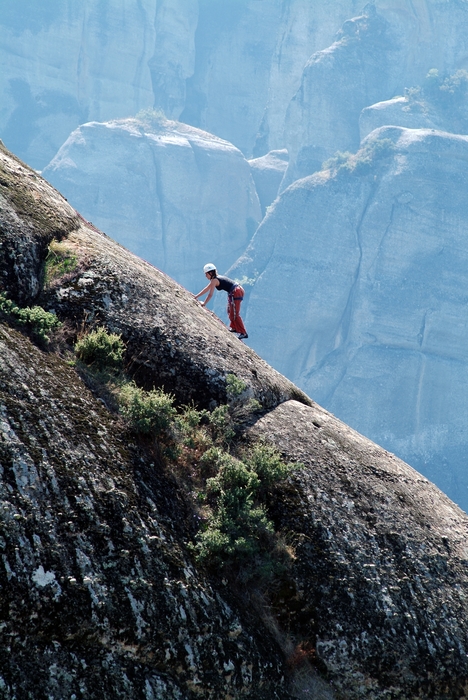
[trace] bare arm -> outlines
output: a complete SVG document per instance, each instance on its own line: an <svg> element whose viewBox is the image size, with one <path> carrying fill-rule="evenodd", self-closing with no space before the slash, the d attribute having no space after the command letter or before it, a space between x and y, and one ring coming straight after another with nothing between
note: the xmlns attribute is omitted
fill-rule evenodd
<svg viewBox="0 0 468 700"><path fill-rule="evenodd" d="M197 294L193 296L195 297L193 298L197 299L201 296L203 296L209 289L211 284L211 280L210 283L202 290Z"/></svg>
<svg viewBox="0 0 468 700"><path fill-rule="evenodd" d="M205 301L201 302L201 305L204 306L210 301L214 292L215 287L219 284L218 280L214 277L209 283L203 290L196 295L195 294L195 298L202 296L208 291L208 295Z"/></svg>

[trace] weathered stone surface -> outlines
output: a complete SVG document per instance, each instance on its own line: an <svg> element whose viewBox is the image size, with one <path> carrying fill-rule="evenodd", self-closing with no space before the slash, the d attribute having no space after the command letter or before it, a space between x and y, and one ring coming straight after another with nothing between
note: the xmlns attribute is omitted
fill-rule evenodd
<svg viewBox="0 0 468 700"><path fill-rule="evenodd" d="M311 4L305 0L270 0L267 4L254 0L228 1L221 5L215 0L200 0L198 25L195 37L195 69L193 77L187 81L186 107L179 118L233 142L248 156L265 154L270 150L284 148L283 130L285 113L290 100L299 86L304 64L312 53L329 45L341 23L356 11L354 0L326 1Z"/></svg>
<svg viewBox="0 0 468 700"><path fill-rule="evenodd" d="M34 172L12 157L0 140L0 164L1 169L0 194L1 225L0 232L0 291L7 290L13 293L19 303L26 304L37 296L41 288L43 265L49 242L54 237L61 238L79 226L80 217L53 188Z"/></svg>
<svg viewBox="0 0 468 700"><path fill-rule="evenodd" d="M187 125L162 119L159 124L130 119L101 124L93 123L83 125L72 134L43 173L84 216L121 243L171 276L194 293L204 287L203 264L214 261L220 271L225 271L246 247L261 217L261 209L248 164L239 150L225 141Z"/></svg>
<svg viewBox="0 0 468 700"><path fill-rule="evenodd" d="M364 107L390 96L393 87L390 67L399 58L395 41L391 34L390 23L376 11L375 5L368 5L364 14L348 21L343 25L340 38L329 48L313 55L305 66L300 87L289 106L286 118L285 130L286 144L291 159L283 184L283 189L294 181L321 169L322 163L337 151L356 150L359 144L359 115Z"/></svg>
<svg viewBox="0 0 468 700"><path fill-rule="evenodd" d="M442 129L441 120L437 113L432 110L430 112L413 107L410 101L405 97L397 97L390 100L377 103L363 109L359 118L359 127L361 140L367 136L375 129L388 125L397 126L414 129Z"/></svg>
<svg viewBox="0 0 468 700"><path fill-rule="evenodd" d="M283 150L271 151L267 155L254 159L248 160L262 209L263 215L266 209L273 201L276 197L285 172L287 168L288 160L288 153L284 148Z"/></svg>
<svg viewBox="0 0 468 700"><path fill-rule="evenodd" d="M468 552L466 544L468 517L433 485L407 465L356 433L318 406L307 407L290 400L270 412L257 423L251 432L272 442L289 458L302 461L305 465L280 492L276 503L277 523L288 538L295 555L292 574L296 588L284 594L282 614L294 616L295 639L310 643L316 650L316 660L326 667L328 680L339 698L354 700L361 698L461 699L468 697L467 628Z"/></svg>
<svg viewBox="0 0 468 700"><path fill-rule="evenodd" d="M468 409L466 304L468 297L468 267L466 190L468 138L440 132L388 127L373 132L363 144L364 149L334 176L326 171L297 182L281 195L253 238L251 246L230 274L257 280L251 290L245 319L252 346L270 363L291 378L311 396L342 419L409 462L434 481L458 503L468 510L468 483L466 468ZM370 154L388 139L395 145L390 158L379 160Z"/></svg>
<svg viewBox="0 0 468 700"><path fill-rule="evenodd" d="M221 6L210 0L145 0L136 4L121 0L105 0L101 3L51 0L46 5L20 0L4 8L0 19L3 41L0 51L2 107L0 111L0 134L10 148L36 168L44 167L68 136L80 123L126 117L153 105L163 108L169 118L179 119L184 111L186 120L231 141L251 155L260 129L261 153L283 146L282 134L285 110L300 82L303 66L310 54L329 45L339 25L354 12L354 0L327 1L313 7L306 1L258 3L254 0L228 0Z"/></svg>
<svg viewBox="0 0 468 700"><path fill-rule="evenodd" d="M292 562L271 590L248 592L243 600L231 597L220 579L209 580L193 563L186 545L196 528L184 493L156 458L150 459L143 443L126 438L120 422L86 390L71 367L52 354L44 354L13 330L0 326L0 412L1 584L0 674L5 698L44 696L61 698L80 694L92 698L216 699L317 697L325 699L376 700L401 697L459 700L468 697L467 633L468 605L466 533L468 518L433 485L391 455L349 429L311 401L236 339L174 282L84 222L48 184L2 152L0 187L5 206L0 212L2 270L10 259L11 274L2 284L13 297L53 307L67 323L100 322L121 333L127 344L129 365L142 383L167 386L184 402L193 399L200 405L225 399L225 376L230 371L247 382L246 396L261 400L264 414L244 435L246 441L259 437L278 446L286 459L305 463L271 495L269 505ZM59 278L38 296L39 270L52 237L57 234L78 256L77 270ZM34 234L43 246L34 256L25 255ZM57 203L54 229L44 225ZM411 133L396 130L411 150ZM319 677L325 673L331 684L328 688ZM287 192L304 191L303 182Z"/></svg>
<svg viewBox="0 0 468 700"><path fill-rule="evenodd" d="M282 149L285 145L284 131L285 125L285 118L290 101L300 87L303 68L313 53L327 48L334 39L339 28L346 19L354 15L362 5L354 0L323 0L319 3L311 3L306 0L290 0L282 5L281 21L277 34L277 38L268 79L269 89L268 99L256 141L255 154L262 154L272 149Z"/></svg>
<svg viewBox="0 0 468 700"><path fill-rule="evenodd" d="M128 443L115 418L86 390L74 371L55 358L44 354L11 329L0 326L0 578L1 594L0 671L2 698L25 697L156 698L161 700L202 697L217 699L231 692L257 698L283 697L280 654L264 659L265 648L194 566L184 544L190 537L192 514L159 464L151 463L137 445Z"/></svg>
<svg viewBox="0 0 468 700"><path fill-rule="evenodd" d="M162 109L168 118L177 120L185 107L187 81L194 75L196 54L195 49L195 39L199 13L198 0L160 0L156 4L154 53L149 62L155 103L158 108Z"/></svg>
<svg viewBox="0 0 468 700"><path fill-rule="evenodd" d="M92 0L49 0L45 4L21 0L3 7L0 17L2 41L0 49L0 92L2 96L0 114L0 135L10 149L35 168L42 168L50 161L72 130L85 121L125 117L153 105L153 96L150 71L148 64L154 50L155 34L154 23L156 0L142 0L135 4L122 0L105 0L97 4Z"/></svg>
<svg viewBox="0 0 468 700"><path fill-rule="evenodd" d="M357 135L357 109L402 93L404 86L417 85L431 67L447 72L466 66L467 11L464 2L431 0L376 0L375 8L390 30L371 47L363 42L361 51L351 47L356 22L349 19L371 11L357 0L323 0L319 3L297 0L261 2L249 0L179 0L143 0L137 4L122 0L103 0L98 6L90 0L49 0L47 5L20 0L5 7L0 18L3 40L0 52L1 78L0 135L11 148L34 167L43 168L75 127L87 121L103 121L135 115L140 109L154 106L164 109L168 117L187 122L231 141L249 157L262 155L271 150L294 146L293 130L299 126L302 136L294 153L294 162L301 149L322 145L319 140L326 134L326 153L354 146L343 137ZM285 116L290 102L301 87L301 75L309 58L321 50L335 61L335 67L307 68L304 80L310 79L323 100L312 99L299 110L306 121L312 116L310 133L290 117L286 142L284 136ZM350 124L340 124L343 100L350 99ZM303 169L321 154L302 152ZM341 40L333 45L338 29L345 22ZM315 139L315 128L324 133Z"/></svg>

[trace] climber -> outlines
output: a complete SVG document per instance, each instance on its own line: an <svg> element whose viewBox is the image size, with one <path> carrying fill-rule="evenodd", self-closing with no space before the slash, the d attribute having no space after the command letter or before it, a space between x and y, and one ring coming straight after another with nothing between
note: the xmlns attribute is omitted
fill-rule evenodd
<svg viewBox="0 0 468 700"><path fill-rule="evenodd" d="M242 340L248 338L248 335L240 315L240 306L244 296L244 289L230 278L217 274L216 265L209 263L204 266L204 272L210 283L202 290L194 296L197 299L207 293L209 294L204 301L200 302L203 307L210 301L216 287L217 291L226 291L228 295L228 300L227 311L230 322L230 331L238 334L238 338Z"/></svg>

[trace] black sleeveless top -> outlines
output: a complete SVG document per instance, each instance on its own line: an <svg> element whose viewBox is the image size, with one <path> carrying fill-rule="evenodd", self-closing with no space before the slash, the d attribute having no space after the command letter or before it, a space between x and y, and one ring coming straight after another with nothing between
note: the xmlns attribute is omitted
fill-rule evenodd
<svg viewBox="0 0 468 700"><path fill-rule="evenodd" d="M216 287L218 291L225 291L229 294L233 292L237 285L234 281L227 277L221 275L217 275L216 279L219 281L219 285Z"/></svg>

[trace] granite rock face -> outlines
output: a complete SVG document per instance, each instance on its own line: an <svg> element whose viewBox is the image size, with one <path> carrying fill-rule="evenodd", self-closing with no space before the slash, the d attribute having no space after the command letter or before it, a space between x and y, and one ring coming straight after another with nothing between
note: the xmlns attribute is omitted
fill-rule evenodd
<svg viewBox="0 0 468 700"><path fill-rule="evenodd" d="M261 209L248 164L238 149L215 136L180 123L163 120L151 123L133 119L100 124L94 123L83 125L70 136L43 174L84 216L125 246L171 276L193 292L198 292L206 283L202 269L205 262L212 261L224 272L246 247L261 218Z"/></svg>
<svg viewBox="0 0 468 700"><path fill-rule="evenodd" d="M31 0L20 0L5 7L1 15L0 82L0 136L22 159L42 170L68 136L81 123L129 117L148 107L163 108L168 118L184 121L234 143L248 157L259 156L287 146L295 160L301 150L325 145L326 157L340 149L356 148L357 120L361 108L402 93L404 86L419 84L431 67L446 73L466 66L467 11L464 2L431 0L377 0L373 5L353 0L323 0L319 3L297 0L261 2L250 0L176 0L143 0L139 2L104 0L97 5L90 0L49 0L44 6ZM373 7L388 30L369 41L357 16L371 17ZM323 154L305 150L300 157L299 175ZM345 100L350 100L349 123L342 123ZM313 97L313 89L324 97L318 101ZM285 116L291 103L285 136ZM294 133L298 128L301 135L296 144ZM312 118L310 130L304 125ZM337 42L335 36L344 25Z"/></svg>
<svg viewBox="0 0 468 700"><path fill-rule="evenodd" d="M468 679L466 653L468 637L463 619L466 607L467 563L466 532L468 518L430 483L407 465L356 433L318 406L308 407L289 400L268 413L252 429L253 435L266 438L290 458L305 463L306 469L297 472L280 492L276 505L277 521L296 554L292 571L295 587L286 595L285 607L295 619L296 640L302 635L304 652L312 639L319 667L322 662L337 698L357 699L411 698L447 700L468 697ZM451 650L442 660L439 648L447 644ZM451 620L449 611L458 611ZM453 584L454 578L460 582L460 587Z"/></svg>
<svg viewBox="0 0 468 700"><path fill-rule="evenodd" d="M212 0L146 0L136 3L105 0L98 5L90 0L49 0L45 6L26 0L20 0L4 8L0 20L3 41L0 51L2 107L0 111L0 137L24 160L40 170L47 164L67 137L78 125L88 121L103 121L135 115L139 110L155 106L164 110L168 118L187 121L232 142L251 155L261 130L262 154L273 148L283 148L282 131L286 106L299 85L303 65L312 53L329 45L339 25L355 11L355 1L322 2L317 8L304 1L259 3L255 0L229 0L221 6Z"/></svg>
<svg viewBox="0 0 468 700"><path fill-rule="evenodd" d="M278 650L270 656L260 639L255 640L236 614L202 574L196 571L185 544L190 537L190 512L159 465L149 461L136 444L129 444L117 423L65 363L43 353L15 332L0 324L0 579L1 593L0 672L2 697L7 699L32 697L147 698L162 700L202 697L217 700L228 692L245 694L249 697L285 698L281 676L282 659Z"/></svg>
<svg viewBox="0 0 468 700"><path fill-rule="evenodd" d="M288 160L288 154L286 149L275 151L271 151L265 156L249 160L250 167L262 209L262 213L265 214L266 209L275 199L287 168Z"/></svg>
<svg viewBox="0 0 468 700"><path fill-rule="evenodd" d="M187 82L193 75L195 68L196 53L195 48L195 40L199 11L199 0L159 0L156 4L156 13L154 23L155 38L154 45L154 52L148 64L151 74L155 105L164 112L168 118L177 120L185 107Z"/></svg>
<svg viewBox="0 0 468 700"><path fill-rule="evenodd" d="M468 138L440 132L389 127L376 130L363 142L361 150L341 166L334 175L329 170L299 181L282 193L231 274L256 280L250 292L246 321L252 345L262 356L340 418L419 469L466 509L468 505L468 482L465 469L468 393L465 380L468 342L466 320L468 281L466 271L468 216L465 198Z"/></svg>
<svg viewBox="0 0 468 700"><path fill-rule="evenodd" d="M433 110L429 111L414 108L406 97L397 97L390 100L377 103L363 109L359 118L359 127L361 140L370 134L374 130L384 126L398 126L413 129L430 129L445 130L442 125L442 120L438 114Z"/></svg>
<svg viewBox="0 0 468 700"><path fill-rule="evenodd" d="M200 0L198 25L195 37L195 69L193 75L187 82L186 106L179 119L216 134L234 143L247 156L261 156L271 150L284 148L283 130L285 113L290 100L299 86L304 65L312 53L325 48L330 44L342 22L357 10L355 0L325 1L311 4L305 0L271 1L263 4L255 0L228 1L221 5L215 0ZM160 98L155 94L156 105Z"/></svg>
<svg viewBox="0 0 468 700"><path fill-rule="evenodd" d="M363 108L392 94L392 82L391 67L398 59L397 44L392 36L389 22L376 11L375 5L370 5L364 14L346 22L343 26L340 38L329 48L313 55L305 66L300 87L289 106L286 118L285 131L286 143L290 157L290 164L283 183L283 189L294 181L321 169L322 163L337 151L356 150L359 144L359 116Z"/></svg>
<svg viewBox="0 0 468 700"><path fill-rule="evenodd" d="M373 700L401 697L459 700L468 697L468 589L467 516L423 476L332 417L246 347L174 282L85 222L44 180L1 151L0 276L2 288L23 304L39 302L73 327L99 322L122 334L136 379L147 386L164 385L182 402L195 401L199 406L226 400L226 374L233 373L246 382L246 398L256 397L263 407L259 418L242 427L244 442L260 439L276 446L285 459L303 464L268 497L274 524L290 554L290 565L271 589L234 598L216 576L210 578L194 564L187 546L196 528L186 495L155 456L150 460L143 441L126 439L121 422L85 387L72 367L55 354L42 352L12 328L0 325L0 448L1 540L0 673L4 698L43 696L60 698L84 693L93 700L142 697L160 700L203 697L260 700L302 698ZM43 264L54 237L76 253L77 268L43 287ZM257 605L246 608L256 594Z"/></svg>

